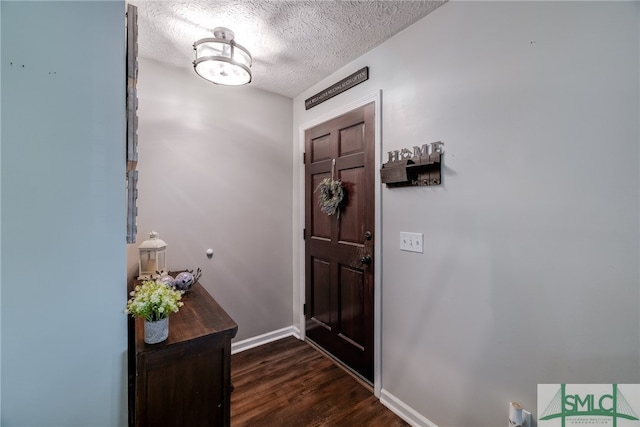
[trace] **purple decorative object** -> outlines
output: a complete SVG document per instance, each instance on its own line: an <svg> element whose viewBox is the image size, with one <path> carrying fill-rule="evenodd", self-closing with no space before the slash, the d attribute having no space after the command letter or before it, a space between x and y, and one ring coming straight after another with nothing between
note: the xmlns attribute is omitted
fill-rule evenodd
<svg viewBox="0 0 640 427"><path fill-rule="evenodd" d="M188 272L182 272L177 275L174 281L175 287L180 290L186 291L195 283L195 279L192 273Z"/></svg>
<svg viewBox="0 0 640 427"><path fill-rule="evenodd" d="M169 287L173 287L175 281L173 277L169 275L163 275L163 276L157 279L157 281L162 283Z"/></svg>

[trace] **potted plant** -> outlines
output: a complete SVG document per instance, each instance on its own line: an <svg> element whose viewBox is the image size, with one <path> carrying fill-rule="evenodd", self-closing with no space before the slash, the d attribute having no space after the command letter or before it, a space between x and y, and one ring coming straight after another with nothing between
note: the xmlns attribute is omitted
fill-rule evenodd
<svg viewBox="0 0 640 427"><path fill-rule="evenodd" d="M137 285L131 293L131 297L128 301L126 306L125 313L137 317L144 318L144 341L149 344L154 344L165 340L168 336L168 326L169 314L177 312L184 304L181 300L183 292L167 286L163 283L155 280L145 280L141 285Z"/></svg>

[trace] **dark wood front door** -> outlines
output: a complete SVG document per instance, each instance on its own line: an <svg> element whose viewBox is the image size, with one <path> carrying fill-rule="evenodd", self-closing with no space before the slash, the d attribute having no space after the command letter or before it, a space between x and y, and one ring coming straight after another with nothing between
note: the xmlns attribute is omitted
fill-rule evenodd
<svg viewBox="0 0 640 427"><path fill-rule="evenodd" d="M305 134L305 304L306 336L368 381L373 383L374 255L375 182L374 178L375 156L374 104L371 103L307 130ZM331 177L342 182L346 194L340 212L331 216L323 213L318 205L319 191L315 191L323 179Z"/></svg>

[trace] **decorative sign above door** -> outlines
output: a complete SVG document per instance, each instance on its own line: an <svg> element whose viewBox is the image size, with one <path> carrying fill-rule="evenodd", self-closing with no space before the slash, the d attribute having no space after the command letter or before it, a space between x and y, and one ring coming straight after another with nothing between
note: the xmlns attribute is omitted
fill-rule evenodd
<svg viewBox="0 0 640 427"><path fill-rule="evenodd" d="M320 92L305 100L305 111L341 93L369 79L368 73L369 71L368 66L359 70L354 73L331 86Z"/></svg>
<svg viewBox="0 0 640 427"><path fill-rule="evenodd" d="M444 151L442 142L435 142L422 145L422 147L414 146L412 150L405 148L388 152L388 162L382 165L381 174L381 181L389 187L416 186L429 186L441 184L441 157Z"/></svg>

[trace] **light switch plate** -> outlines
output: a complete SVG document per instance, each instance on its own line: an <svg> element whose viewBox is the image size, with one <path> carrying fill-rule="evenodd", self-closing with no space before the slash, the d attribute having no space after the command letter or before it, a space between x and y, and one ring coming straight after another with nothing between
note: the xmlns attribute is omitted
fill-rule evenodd
<svg viewBox="0 0 640 427"><path fill-rule="evenodd" d="M423 233L404 232L400 232L400 250L421 253L423 253Z"/></svg>

